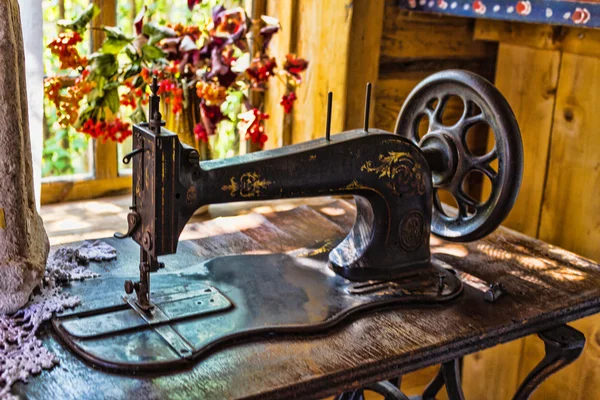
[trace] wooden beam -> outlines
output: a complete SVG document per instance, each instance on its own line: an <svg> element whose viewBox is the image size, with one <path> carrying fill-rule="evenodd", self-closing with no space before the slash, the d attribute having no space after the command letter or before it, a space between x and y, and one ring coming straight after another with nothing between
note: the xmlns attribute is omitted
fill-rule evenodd
<svg viewBox="0 0 600 400"><path fill-rule="evenodd" d="M68 201L92 199L107 196L126 194L131 192L132 181L131 176L123 176L119 177L104 179L93 179L74 181L43 182L42 187L41 204L50 204Z"/></svg>
<svg viewBox="0 0 600 400"><path fill-rule="evenodd" d="M559 50L565 53L571 53L583 55L600 56L600 30L590 29L570 28L558 26L489 20L478 19L475 24L474 38L483 41L491 41L549 50Z"/></svg>
<svg viewBox="0 0 600 400"><path fill-rule="evenodd" d="M437 60L468 60L494 58L496 50L495 46L488 43L473 40L474 21L471 19L451 17L442 17L437 15L413 13L401 9L396 5L386 6L385 13L383 33L381 41L381 64L400 63L408 59Z"/></svg>

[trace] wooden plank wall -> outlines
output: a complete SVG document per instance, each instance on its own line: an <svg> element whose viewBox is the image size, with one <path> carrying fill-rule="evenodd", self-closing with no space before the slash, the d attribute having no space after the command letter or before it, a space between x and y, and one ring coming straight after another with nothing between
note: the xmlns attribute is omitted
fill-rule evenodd
<svg viewBox="0 0 600 400"><path fill-rule="evenodd" d="M600 199L600 136L596 131L600 125L600 114L596 110L600 95L600 36L598 31L490 21L477 21L475 39L500 41L496 77L496 84L509 101L520 124L524 144L525 166L522 188L516 204L504 225L596 260L600 259ZM473 398L506 399L544 354L543 344L534 335L523 340L485 351L465 361L465 393ZM584 333L587 339L586 348L578 361L549 379L533 394L532 399L581 399L600 398L600 316L593 316L571 324ZM489 383L495 380L505 381L501 391L491 390ZM564 279L581 279L566 275ZM513 371L508 377L502 371Z"/></svg>
<svg viewBox="0 0 600 400"><path fill-rule="evenodd" d="M309 67L297 92L298 98L292 113L286 116L278 104L286 90L281 82L273 81L266 96L265 105L271 117L266 121L266 130L269 140L264 147L272 148L287 144L301 142L321 137L325 135L327 94L330 90L334 93L331 128L333 134L362 125L362 118L365 86L367 82L376 82L379 60L379 41L381 36L384 0L331 0L325 4L318 0L294 0L288 1L268 0L266 13L280 19L283 28L274 38L270 47L272 55L281 60L290 52L309 60Z"/></svg>
<svg viewBox="0 0 600 400"><path fill-rule="evenodd" d="M491 80L493 79L495 66L496 46L492 43L478 42L472 41L474 22L463 18L452 18L412 13L400 9L392 2L387 2L381 44L381 52L379 76L376 86L375 126L382 129L393 131L397 117L404 100L417 83L433 73L450 68L458 68L473 71Z"/></svg>

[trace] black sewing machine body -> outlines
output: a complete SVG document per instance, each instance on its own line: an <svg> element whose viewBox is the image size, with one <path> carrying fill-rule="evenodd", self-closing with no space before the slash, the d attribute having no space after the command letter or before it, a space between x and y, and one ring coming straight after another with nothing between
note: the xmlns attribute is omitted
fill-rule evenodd
<svg viewBox="0 0 600 400"><path fill-rule="evenodd" d="M279 149L253 153L229 159L200 162L197 150L179 142L178 136L162 127L157 97L152 98L150 123L134 127L133 150L124 161L133 160L133 202L128 219L128 234L140 247L140 281L125 281L126 297L119 296L114 282L84 282L73 289L73 293L94 298L87 304L52 321L57 332L75 352L97 365L125 372L159 370L195 361L219 343L261 334L322 332L352 313L393 304L425 304L445 302L459 295L463 286L450 267L430 256L429 239L431 232L449 240L464 241L477 239L494 230L509 212L518 192L523 163L519 129L507 103L492 85L475 75L461 71L449 71L427 78L411 93L400 114L395 134L367 127ZM150 274L164 266L157 257L176 253L180 234L196 210L203 205L231 202L319 196L354 195L357 211L355 223L345 239L323 252L297 257L287 255L218 257L188 268L185 274L157 274L150 289ZM468 152L465 134L472 125L483 120L494 130L495 146L488 154L478 156ZM492 192L488 200L480 204L464 194L463 180L475 168L491 179ZM450 95L460 95L466 106L462 117L454 126L443 126L440 116ZM439 188L448 189L460 205L456 216L449 215L436 196ZM422 138L415 134L422 116L430 118L429 132ZM498 172L488 165L497 158Z"/></svg>
<svg viewBox="0 0 600 400"><path fill-rule="evenodd" d="M131 236L152 258L176 252L179 235L196 210L204 205L252 200L266 200L331 195L356 195L358 214L355 225L346 239L329 254L333 269L350 280L386 279L406 272L407 268L423 266L430 262L429 229L431 218L432 198L431 174L423 154L415 144L397 135L377 130L366 132L359 130L345 132L332 137L330 141L320 139L278 149L249 154L228 159L199 162L196 150L180 143L176 135L163 129L158 136L147 126L135 126L133 147L143 151L133 159L133 169L143 173L134 173L133 185L134 189L133 212L139 214L139 223L132 228Z"/></svg>

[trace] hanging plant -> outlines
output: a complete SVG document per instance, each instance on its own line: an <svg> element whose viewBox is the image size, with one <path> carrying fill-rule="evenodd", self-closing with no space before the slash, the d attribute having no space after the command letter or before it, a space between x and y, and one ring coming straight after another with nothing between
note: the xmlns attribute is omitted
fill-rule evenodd
<svg viewBox="0 0 600 400"><path fill-rule="evenodd" d="M272 77L279 77L286 85L286 92L280 103L286 113L290 113L297 98L295 91L301 80L301 74L308 68L308 62L291 54L279 62L269 55L268 47L272 37L280 30L279 21L266 15L259 20L258 51L251 55L248 40L250 21L243 9L239 7L228 9L222 6L214 7L203 25L157 24L147 15L145 6L134 20L135 37L126 36L119 27L102 27L106 37L98 51L89 55L81 55L76 47L90 23L101 11L91 4L84 12L73 20L58 23L66 30L48 45L53 55L57 56L62 69L76 71L77 75L70 85L66 85L62 76L50 77L45 80L45 94L55 104L59 123L63 126L73 126L79 131L101 141L113 141L122 142L131 135L131 124L143 122L149 97L149 85L154 74L159 78L159 93L173 115L188 113L194 122L192 131L197 141L206 143L221 126L262 147L267 139L263 121L270 117L258 106L250 104L249 91L265 91ZM203 3L198 0L187 0L191 12L208 12Z"/></svg>

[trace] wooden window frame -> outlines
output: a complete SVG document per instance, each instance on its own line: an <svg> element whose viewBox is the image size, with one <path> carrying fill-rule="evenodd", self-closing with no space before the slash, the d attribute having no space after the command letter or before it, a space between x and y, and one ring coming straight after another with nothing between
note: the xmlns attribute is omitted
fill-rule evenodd
<svg viewBox="0 0 600 400"><path fill-rule="evenodd" d="M91 178L78 180L68 178L42 182L41 199L41 204L47 204L68 201L89 199L112 195L125 194L131 191L131 175L126 173L119 173L118 154L117 143L110 141L103 143L93 140L89 142L93 147L93 165ZM94 20L92 26L97 27L104 25L116 26L117 0L92 0L92 2L102 9L102 13ZM104 33L99 30L92 30L91 50L96 52L104 39Z"/></svg>
<svg viewBox="0 0 600 400"><path fill-rule="evenodd" d="M108 196L112 196L130 193L132 182L131 174L126 172L119 173L118 152L117 143L111 141L104 143L92 139L94 159L93 172L88 179L57 178L56 180L42 182L41 199L41 204L47 204L79 200L85 200ZM90 0L103 11L93 20L92 27L109 26L116 26L117 12L117 0ZM266 12L267 0L244 0L243 4L253 18L257 19ZM104 33L100 30L92 29L91 51L99 49L104 39ZM252 93L251 103L260 104L263 100L264 93ZM256 149L251 147L249 143L242 142L240 148L242 154Z"/></svg>

